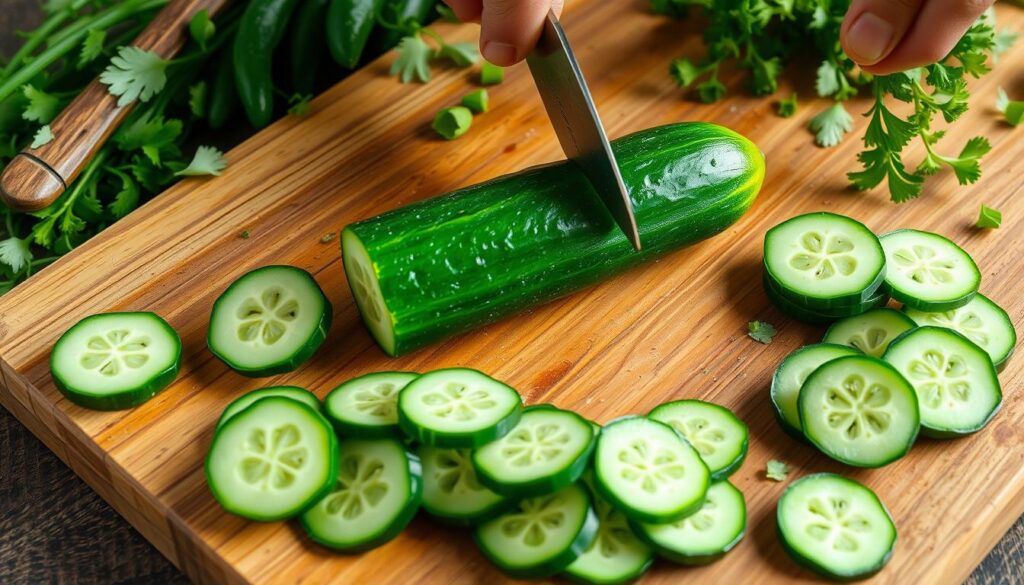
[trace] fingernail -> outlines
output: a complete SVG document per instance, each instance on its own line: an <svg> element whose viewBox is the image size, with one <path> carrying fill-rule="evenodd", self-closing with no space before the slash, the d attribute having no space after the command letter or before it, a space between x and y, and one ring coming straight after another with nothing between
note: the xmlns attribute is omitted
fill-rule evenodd
<svg viewBox="0 0 1024 585"><path fill-rule="evenodd" d="M849 28L846 39L846 49L851 53L851 57L860 64L870 65L875 63L885 56L892 42L894 34L893 26L889 22L870 12L866 12L861 14Z"/></svg>
<svg viewBox="0 0 1024 585"><path fill-rule="evenodd" d="M493 41L488 41L484 44L482 52L485 59L495 65L506 66L513 64L517 61L518 52L515 46L505 43Z"/></svg>

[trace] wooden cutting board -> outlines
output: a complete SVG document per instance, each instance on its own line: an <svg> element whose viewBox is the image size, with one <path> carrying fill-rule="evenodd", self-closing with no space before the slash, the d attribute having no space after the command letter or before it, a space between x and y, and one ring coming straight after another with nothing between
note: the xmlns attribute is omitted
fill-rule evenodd
<svg viewBox="0 0 1024 585"><path fill-rule="evenodd" d="M960 582L1024 510L1024 405L1020 395L1024 356L1012 361L1004 373L1005 407L989 427L974 437L953 441L922 440L904 460L875 471L840 466L785 435L774 421L767 394L770 375L785 353L819 339L823 329L795 323L771 307L760 289L760 247L765 229L797 213L826 209L855 216L880 233L900 226L933 230L950 236L975 256L984 272L983 291L1007 308L1019 328L1024 322L1021 166L1024 141L993 109L997 86L1024 96L1024 47L1005 54L994 74L972 84L974 109L952 128L943 149L956 151L968 137L982 132L994 142L982 178L973 188L959 188L947 171L931 180L920 200L896 207L882 190L865 194L848 190L845 172L855 169L856 136L829 150L816 148L805 126L826 103L804 99L795 118L777 118L773 100L748 98L741 89L714 106L687 102L667 75L668 62L679 55L701 55L700 22L675 22L648 14L646 1L578 1L564 18L611 136L677 121L703 119L732 127L757 142L767 155L769 173L759 200L746 218L720 236L575 295L401 359L388 359L372 343L354 310L339 259L338 242L320 240L353 220L562 156L525 67L510 69L506 83L492 89L493 112L476 118L471 133L451 143L436 139L428 126L435 112L474 88L472 72L445 69L429 85L401 85L386 75L393 55L384 56L317 99L309 118L286 118L229 153L230 167L220 179L184 181L0 299L1 402L195 582L418 583L504 582L504 578L476 552L467 531L443 527L421 516L397 540L367 554L344 557L316 547L291 523L255 524L222 513L207 489L200 467L221 408L239 394L262 385L296 384L322 395L347 378L379 369L419 370L453 366L476 367L514 385L533 403L550 401L602 422L676 398L699 397L733 408L751 429L750 454L733 481L746 495L749 511L748 536L726 559L704 568L681 568L659 561L645 580L652 583L691 579L708 583L808 581L812 578L789 561L775 539L774 510L785 484L764 479L765 462L775 457L793 465L792 479L817 470L843 472L875 489L894 514L900 536L894 558L876 582L927 583ZM326 344L301 370L271 379L249 380L231 372L207 352L205 337L211 302L240 273L270 263L294 264L313 272L333 303L337 317ZM180 332L185 348L181 375L174 385L142 407L120 413L91 412L71 405L56 392L46 364L52 344L63 331L86 314L116 310L151 310L163 316ZM972 229L981 202L1002 210L1007 221L998 232ZM773 322L781 331L772 345L757 344L744 334L752 318ZM446 37L474 41L476 26L441 25ZM1024 12L1004 7L1000 21L1021 31ZM801 97L813 95L811 73L795 75ZM863 112L867 105L854 101L850 111Z"/></svg>

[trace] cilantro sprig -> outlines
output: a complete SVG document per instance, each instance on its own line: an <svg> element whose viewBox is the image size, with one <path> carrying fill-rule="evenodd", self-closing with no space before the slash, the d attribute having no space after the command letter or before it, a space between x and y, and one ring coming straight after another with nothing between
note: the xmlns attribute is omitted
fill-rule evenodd
<svg viewBox="0 0 1024 585"><path fill-rule="evenodd" d="M390 74L398 77L403 84L415 80L421 83L428 83L432 77L431 62L436 61L447 61L459 68L469 67L480 61L480 55L475 43L448 43L440 34L413 21L400 23L379 23L388 28L401 31L406 35L399 41L397 48L397 56L390 69Z"/></svg>
<svg viewBox="0 0 1024 585"><path fill-rule="evenodd" d="M985 12L941 62L907 72L875 77L859 71L839 47L839 31L849 2L844 0L650 0L654 12L681 17L696 8L708 21L703 37L707 51L698 61L680 57L670 65L670 74L680 87L693 89L702 102L718 101L727 93L719 78L720 69L732 61L748 72L748 88L756 95L774 94L786 62L799 50L801 54L811 53L821 60L816 71L815 90L819 96L832 98L837 103L816 114L809 126L819 146L830 147L839 144L855 124L843 103L863 91L873 98L865 116L869 119L862 138L865 149L857 155L862 168L847 175L853 186L869 190L885 183L894 202L903 202L920 196L926 178L945 168L951 169L960 184L974 183L981 176L981 159L991 148L986 138L978 136L967 141L956 154L946 152L940 141L946 132L935 125L940 118L946 124L955 122L968 109L969 95L966 79L981 77L1018 36L1013 31L996 31L994 11ZM904 153L918 140L924 146L925 156L916 166L904 161ZM1009 123L1024 121L1024 105L1011 107L1005 99ZM901 108L892 109L895 101L911 105L909 115ZM792 110L785 100L780 103L780 116Z"/></svg>

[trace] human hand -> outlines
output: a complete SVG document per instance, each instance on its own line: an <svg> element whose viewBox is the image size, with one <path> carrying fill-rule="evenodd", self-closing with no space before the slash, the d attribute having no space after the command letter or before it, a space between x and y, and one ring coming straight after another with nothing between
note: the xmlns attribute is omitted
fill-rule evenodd
<svg viewBox="0 0 1024 585"><path fill-rule="evenodd" d="M483 57L493 64L501 66L510 66L524 59L537 42L545 19L550 9L554 9L557 15L561 12L564 0L444 0L453 10L458 18L464 22L481 22L480 46Z"/></svg>
<svg viewBox="0 0 1024 585"><path fill-rule="evenodd" d="M936 62L945 57L974 22L996 0L853 0L842 24L840 36L843 49L865 72L881 75L893 73Z"/></svg>

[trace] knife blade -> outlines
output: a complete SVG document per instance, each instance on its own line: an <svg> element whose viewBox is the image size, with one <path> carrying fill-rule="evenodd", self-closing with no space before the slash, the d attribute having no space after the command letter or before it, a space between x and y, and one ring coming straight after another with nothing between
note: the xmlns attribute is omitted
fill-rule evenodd
<svg viewBox="0 0 1024 585"><path fill-rule="evenodd" d="M641 245L633 207L610 145L584 77L566 36L555 13L551 10L546 19L537 46L526 59L529 68L565 155L579 166L620 228L625 234L636 250L641 250Z"/></svg>

